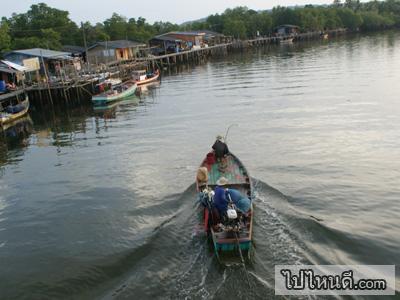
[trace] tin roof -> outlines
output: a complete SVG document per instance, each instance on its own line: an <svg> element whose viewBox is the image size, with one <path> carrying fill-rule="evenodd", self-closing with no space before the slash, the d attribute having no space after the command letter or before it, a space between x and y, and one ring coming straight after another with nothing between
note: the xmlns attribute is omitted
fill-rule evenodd
<svg viewBox="0 0 400 300"><path fill-rule="evenodd" d="M74 54L80 54L85 52L85 48L83 47L71 45L64 45L62 49L63 51L68 52Z"/></svg>
<svg viewBox="0 0 400 300"><path fill-rule="evenodd" d="M206 38L210 38L218 36L223 36L225 35L219 33L208 30L199 30L195 31L178 31L165 33L157 36L152 39L152 40L156 40L171 41L180 42L181 40L174 37L172 36L175 35L198 36L203 36Z"/></svg>
<svg viewBox="0 0 400 300"><path fill-rule="evenodd" d="M39 48L33 48L31 49L15 50L7 53L5 56L6 57L10 54L20 54L33 57L42 57L46 59L71 59L71 53L67 52L63 52L45 49Z"/></svg>
<svg viewBox="0 0 400 300"><path fill-rule="evenodd" d="M3 73L14 74L18 72L14 70L0 65L0 73Z"/></svg>
<svg viewBox="0 0 400 300"><path fill-rule="evenodd" d="M144 47L147 45L146 44L134 41L126 40L116 40L114 41L108 41L98 42L94 44L90 47L87 49L92 49L98 46L102 46L111 49L118 49L129 48Z"/></svg>
<svg viewBox="0 0 400 300"><path fill-rule="evenodd" d="M2 63L4 65L1 67L5 68L4 67L13 69L20 72L23 72L27 70L27 68L23 66L19 65L9 61L3 60L1 60L1 62L0 67Z"/></svg>
<svg viewBox="0 0 400 300"><path fill-rule="evenodd" d="M204 31L175 31L177 32L172 32L166 33L166 35L171 34L183 35L194 36L205 35Z"/></svg>
<svg viewBox="0 0 400 300"><path fill-rule="evenodd" d="M178 39L174 37L168 36L167 34L164 34L156 36L150 40L154 40L169 41L178 42L182 42L182 40L180 39Z"/></svg>

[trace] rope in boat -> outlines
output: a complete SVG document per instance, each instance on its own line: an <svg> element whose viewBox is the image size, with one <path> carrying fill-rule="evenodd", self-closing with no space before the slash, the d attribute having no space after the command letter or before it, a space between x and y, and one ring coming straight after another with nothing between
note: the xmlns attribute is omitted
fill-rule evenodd
<svg viewBox="0 0 400 300"><path fill-rule="evenodd" d="M244 260L238 236L238 232L234 231L235 236L241 260L241 265L242 265L245 272L247 281L249 288L251 288L250 280L249 279L247 270L245 264L245 260ZM229 192L227 195L229 199L230 203L234 203L233 202L230 195L229 196ZM239 227L240 229L240 224Z"/></svg>
<svg viewBox="0 0 400 300"><path fill-rule="evenodd" d="M245 263L240 246L239 240L238 237L237 232L235 232L235 236L239 252L242 264L240 265L242 265L245 272L247 281L249 288L251 288L251 286L250 281L248 276L248 272L246 268Z"/></svg>

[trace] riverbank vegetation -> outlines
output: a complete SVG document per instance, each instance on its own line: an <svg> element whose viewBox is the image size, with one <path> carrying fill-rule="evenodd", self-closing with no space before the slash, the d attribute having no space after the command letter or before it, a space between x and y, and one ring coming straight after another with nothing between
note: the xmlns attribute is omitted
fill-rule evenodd
<svg viewBox="0 0 400 300"><path fill-rule="evenodd" d="M156 35L171 31L184 30L202 30L206 29L243 39L255 37L257 34L268 35L272 33L274 27L284 24L290 24L299 26L301 31L320 31L329 29L346 28L353 31L357 30L366 31L400 27L400 0L373 1L362 3L358 0L347 0L343 3L338 0L334 0L333 4L324 6L282 7L278 6L269 11L257 11L243 7L228 9L223 13L211 15L202 21L192 22L179 25L168 22L157 22L150 24L143 18L127 18L115 13L108 19L101 23L93 24L86 22L78 25L70 19L68 12L50 7L43 3L33 5L26 13L16 14L9 18L3 17L0 23L0 52L5 52L12 49L18 49L39 47L57 50L61 49L63 45L76 45L83 46L84 42L83 35L85 35L88 46L98 41L125 39L135 40L145 42Z"/></svg>

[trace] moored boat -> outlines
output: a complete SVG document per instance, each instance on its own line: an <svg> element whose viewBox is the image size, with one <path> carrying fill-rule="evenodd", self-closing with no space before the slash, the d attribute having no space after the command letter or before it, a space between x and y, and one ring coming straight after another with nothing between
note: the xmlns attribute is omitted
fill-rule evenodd
<svg viewBox="0 0 400 300"><path fill-rule="evenodd" d="M160 75L160 71L158 70L157 70L153 73L147 73L146 70L140 70L138 71L134 71L133 73L133 77L135 81L138 86L150 83L157 81Z"/></svg>
<svg viewBox="0 0 400 300"><path fill-rule="evenodd" d="M197 176L196 181L196 185L199 195L202 223L202 227L211 237L215 252L218 258L223 253L233 253L237 251L241 254L246 251L249 256L252 242L253 218L252 187L249 175L245 167L239 159L230 152L222 161L218 162L215 156L214 152L210 152L202 162L199 170L207 170L206 182ZM227 196L229 190L235 190L245 197L250 204L247 213L242 211L233 203L231 198L228 196L229 201L227 211L225 215L216 216L216 212L214 200L215 191L222 178L226 181L223 187Z"/></svg>
<svg viewBox="0 0 400 300"><path fill-rule="evenodd" d="M123 83L119 85L114 86L109 90L101 94L93 96L92 98L92 102L96 105L104 105L111 102L126 98L127 97L134 95L135 92L137 88L137 84L133 81L131 80Z"/></svg>
<svg viewBox="0 0 400 300"><path fill-rule="evenodd" d="M294 37L290 36L282 36L281 38L280 36L279 43L282 44L292 44L294 39Z"/></svg>
<svg viewBox="0 0 400 300"><path fill-rule="evenodd" d="M28 113L30 103L29 102L28 96L25 96L25 100L15 105L10 105L5 108L4 111L0 112L0 125L4 126L3 125L11 123L16 120L23 117L24 116Z"/></svg>

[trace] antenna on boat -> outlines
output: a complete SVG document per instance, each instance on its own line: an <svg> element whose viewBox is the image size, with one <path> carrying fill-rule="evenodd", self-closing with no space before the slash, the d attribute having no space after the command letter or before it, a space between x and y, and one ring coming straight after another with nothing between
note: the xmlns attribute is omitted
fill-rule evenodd
<svg viewBox="0 0 400 300"><path fill-rule="evenodd" d="M225 135L224 139L225 143L227 143L227 139L229 132L231 128L231 127L236 126L238 126L238 124L231 124L228 128Z"/></svg>

